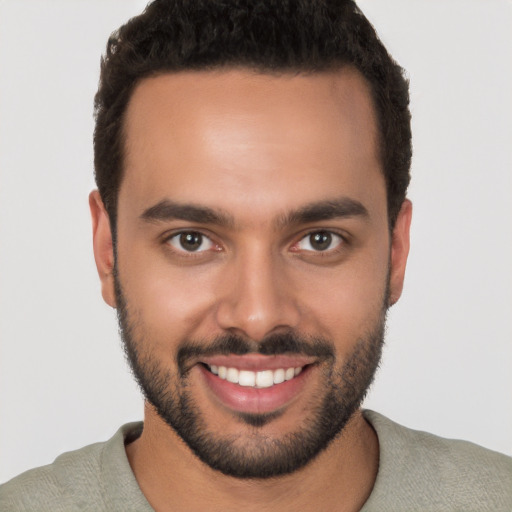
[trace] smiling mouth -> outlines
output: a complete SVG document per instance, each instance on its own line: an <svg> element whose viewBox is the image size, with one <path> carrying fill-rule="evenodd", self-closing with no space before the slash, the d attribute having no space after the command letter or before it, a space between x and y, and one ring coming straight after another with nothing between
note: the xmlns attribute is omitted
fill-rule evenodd
<svg viewBox="0 0 512 512"><path fill-rule="evenodd" d="M290 404L300 396L307 382L311 380L312 370L319 361L313 357L294 355L264 356L257 354L239 355L221 355L204 358L198 366L208 389L216 399L229 409L241 413L253 414L272 413Z"/></svg>
<svg viewBox="0 0 512 512"><path fill-rule="evenodd" d="M274 386L293 379L301 373L305 367L300 366L294 367L271 369L259 371L243 370L232 367L205 364L205 367L213 374L225 381L244 387L249 387L257 389L270 388Z"/></svg>

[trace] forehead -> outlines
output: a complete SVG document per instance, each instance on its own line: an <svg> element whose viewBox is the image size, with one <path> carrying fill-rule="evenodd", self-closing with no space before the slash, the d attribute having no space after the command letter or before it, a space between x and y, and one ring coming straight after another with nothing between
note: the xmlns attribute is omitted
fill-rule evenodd
<svg viewBox="0 0 512 512"><path fill-rule="evenodd" d="M317 195L344 195L347 189L357 196L372 193L369 182L383 189L383 179L377 155L377 135L375 117L369 87L363 77L350 67L336 71L310 74L267 75L246 70L183 72L144 79L136 88L129 103L125 120L125 164L120 196L130 195L131 206L142 209L166 197L216 206L229 197L233 206L242 201L272 202L278 194L283 204L287 196L306 202L318 199Z"/></svg>

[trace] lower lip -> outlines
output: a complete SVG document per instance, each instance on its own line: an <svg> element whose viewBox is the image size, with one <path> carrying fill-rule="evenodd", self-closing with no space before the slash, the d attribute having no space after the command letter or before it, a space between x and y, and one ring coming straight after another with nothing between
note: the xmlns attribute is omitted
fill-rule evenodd
<svg viewBox="0 0 512 512"><path fill-rule="evenodd" d="M246 387L223 380L209 371L202 365L197 366L201 372L208 386L215 396L222 404L235 411L239 412L256 414L273 412L287 405L295 399L301 392L310 373L311 367L307 366L300 374L292 379L268 388L258 388Z"/></svg>

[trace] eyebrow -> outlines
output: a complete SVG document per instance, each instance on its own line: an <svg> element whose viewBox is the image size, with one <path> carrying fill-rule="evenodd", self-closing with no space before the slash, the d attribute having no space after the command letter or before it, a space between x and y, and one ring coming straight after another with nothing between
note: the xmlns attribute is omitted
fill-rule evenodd
<svg viewBox="0 0 512 512"><path fill-rule="evenodd" d="M215 224L225 226L232 226L234 222L233 218L229 215L223 212L208 207L191 204L184 204L165 199L155 205L145 210L140 217L144 220L152 222L159 221L181 220L205 224Z"/></svg>
<svg viewBox="0 0 512 512"><path fill-rule="evenodd" d="M339 218L359 217L368 218L369 212L361 202L346 197L310 203L298 209L282 215L277 218L275 223L277 227L292 225L303 224ZM182 220L202 224L213 224L228 227L233 227L235 222L232 216L224 212L204 206L175 202L168 199L164 199L155 205L147 209L141 214L140 218L146 221L153 222L177 220Z"/></svg>
<svg viewBox="0 0 512 512"><path fill-rule="evenodd" d="M282 225L303 224L334 219L356 217L369 218L369 213L365 206L359 201L346 197L343 197L335 199L311 203L306 205L279 218L277 224Z"/></svg>

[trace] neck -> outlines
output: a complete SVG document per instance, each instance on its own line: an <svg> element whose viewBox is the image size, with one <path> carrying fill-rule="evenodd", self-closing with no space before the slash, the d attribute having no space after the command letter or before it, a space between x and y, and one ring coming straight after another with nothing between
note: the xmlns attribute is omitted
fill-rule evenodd
<svg viewBox="0 0 512 512"><path fill-rule="evenodd" d="M348 511L359 511L370 494L377 474L379 453L377 436L359 410L350 420L342 433L327 448L305 467L291 474L269 479L240 479L228 476L210 468L198 459L170 427L159 417L151 406L146 404L144 430L140 438L126 447L129 461L143 494L156 512L166 512L172 510L208 510L213 512L238 509L245 512L273 510L284 512L301 510ZM302 494L297 489L308 489Z"/></svg>

